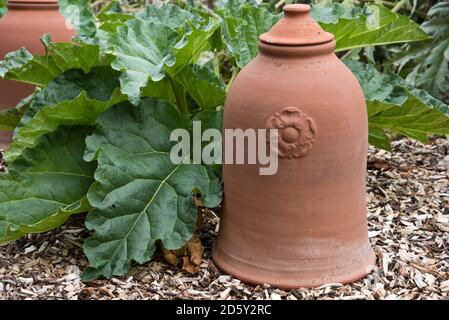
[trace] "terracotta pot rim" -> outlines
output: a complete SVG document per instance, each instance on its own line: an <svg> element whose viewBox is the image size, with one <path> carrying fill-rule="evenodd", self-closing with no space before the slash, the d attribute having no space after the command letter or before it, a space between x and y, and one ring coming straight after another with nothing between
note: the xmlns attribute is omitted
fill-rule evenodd
<svg viewBox="0 0 449 320"><path fill-rule="evenodd" d="M58 8L60 4L56 1L45 0L33 1L27 0L29 1L21 1L17 0L13 1L9 0L7 4L7 7L12 9L17 8L34 8L32 9L38 8L36 9L43 8Z"/></svg>
<svg viewBox="0 0 449 320"><path fill-rule="evenodd" d="M58 4L48 3L11 3L13 4L8 4L8 9L18 11L22 10L25 11L33 11L56 10L60 9Z"/></svg>
<svg viewBox="0 0 449 320"><path fill-rule="evenodd" d="M56 0L9 0L8 3L35 3L37 4L42 3L49 4L47 3L52 3L56 4L59 2Z"/></svg>
<svg viewBox="0 0 449 320"><path fill-rule="evenodd" d="M296 58L308 56L315 56L329 54L333 53L336 46L336 42L333 38L331 41L314 45L308 45L284 46L267 43L259 40L259 45L260 53L265 55L272 56L292 57Z"/></svg>
<svg viewBox="0 0 449 320"><path fill-rule="evenodd" d="M329 43L335 41L334 37L329 37L329 39L325 41L321 41L319 40L307 43L302 44L298 43L299 44L293 44L274 42L265 39L264 34L262 34L259 39L260 42L268 45L282 47L310 47L317 46Z"/></svg>

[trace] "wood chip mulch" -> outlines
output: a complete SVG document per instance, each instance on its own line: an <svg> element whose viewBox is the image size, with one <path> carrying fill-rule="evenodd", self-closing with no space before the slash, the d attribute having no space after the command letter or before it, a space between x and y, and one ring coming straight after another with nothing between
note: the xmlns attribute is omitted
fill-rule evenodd
<svg viewBox="0 0 449 320"><path fill-rule="evenodd" d="M177 267L168 266L159 256L144 266L135 265L127 276L92 282L85 284L80 281L80 274L87 264L81 248L83 241L88 235L83 226L83 216L74 217L67 225L55 231L37 235L32 235L0 248L0 299L250 299L346 299L449 299L449 140L439 138L426 145L406 139L394 141L392 154L370 147L368 166L367 191L369 236L378 257L377 266L367 277L350 285L332 284L313 289L301 289L285 291L267 286L249 286L220 272L210 259L212 246L219 223L218 212L206 212L206 219L200 235L205 248L199 273L195 275L187 274Z"/></svg>

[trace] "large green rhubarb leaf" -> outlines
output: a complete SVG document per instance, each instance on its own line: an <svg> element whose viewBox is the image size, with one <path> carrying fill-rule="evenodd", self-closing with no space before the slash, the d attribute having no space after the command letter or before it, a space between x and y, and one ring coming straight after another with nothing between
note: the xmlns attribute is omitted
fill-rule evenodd
<svg viewBox="0 0 449 320"><path fill-rule="evenodd" d="M109 38L116 31L119 26L123 26L126 22L135 18L134 15L124 13L119 1L114 0L104 7L101 11L97 16L97 18L101 24L100 25L97 31L96 38L101 42L105 42L105 46Z"/></svg>
<svg viewBox="0 0 449 320"><path fill-rule="evenodd" d="M19 102L17 106L13 108L2 110L0 112L0 130L8 130L12 131L18 126L25 112L31 103L33 98L34 98L34 94L33 94Z"/></svg>
<svg viewBox="0 0 449 320"><path fill-rule="evenodd" d="M428 135L433 134L438 134L445 135L449 134L449 118L438 110L430 108L417 98L410 94L405 102L400 106L391 105L391 104L379 101L367 101L368 108L369 124L370 128L386 130L400 134L426 143ZM371 144L375 144L373 140L370 140ZM377 133L374 138L378 138Z"/></svg>
<svg viewBox="0 0 449 320"><path fill-rule="evenodd" d="M179 142L170 142L170 135L173 130L179 128L189 129L189 120L172 106L163 101L143 99L137 107L126 103L115 106L101 115L95 133L86 139L87 148L85 160L98 160L98 168L95 174L95 181L88 193L88 200L95 209L89 213L86 224L88 228L94 230L95 234L85 242L84 250L92 266L84 272L84 280L91 280L102 276L109 277L126 274L132 260L143 263L151 259L155 251L157 240L161 240L167 249L179 249L193 236L198 212L192 200L192 192L201 192L203 204L208 207L216 207L221 201L221 184L211 168L198 164L173 164L170 159L170 150Z"/></svg>
<svg viewBox="0 0 449 320"><path fill-rule="evenodd" d="M9 130L11 131L15 129L19 123L21 118L23 115L25 111L26 107L22 106L22 107L3 110L0 111L0 130Z"/></svg>
<svg viewBox="0 0 449 320"><path fill-rule="evenodd" d="M39 92L31 105L25 113L15 133L13 141L9 148L5 153L5 161L11 162L18 158L25 149L34 147L41 136L56 130L60 125L93 125L98 115L110 107L122 101L126 100L126 96L122 95L119 90L119 73L108 67L98 67L93 69L87 75L81 70L73 69L68 71L53 81L45 88Z"/></svg>
<svg viewBox="0 0 449 320"><path fill-rule="evenodd" d="M84 36L91 37L95 35L96 31L95 17L91 6L90 2L85 0L58 0L60 8L61 13L67 20L77 31L79 35Z"/></svg>
<svg viewBox="0 0 449 320"><path fill-rule="evenodd" d="M199 56L209 45L208 40L218 27L217 23L212 19L207 22L200 22L196 19L188 20L193 15L174 6L166 5L160 8L150 7L145 13L145 19L135 19L127 21L125 26L119 27L116 33L112 35L109 41L116 57L112 65L114 69L122 71L121 84L122 92L128 95L131 102L138 104L141 94L141 89L145 87L150 83L162 80L167 74L174 78L186 65L193 64ZM170 20L165 20L164 17L170 17Z"/></svg>
<svg viewBox="0 0 449 320"><path fill-rule="evenodd" d="M146 87L149 81L159 81L165 77L164 65L174 65L173 57L170 52L172 47L178 42L178 36L177 32L160 23L148 22L139 19L135 19L127 22L126 26L118 28L117 32L110 39L111 45L114 49L116 58L112 65L113 68L123 72L120 80L122 92L129 96L130 101L137 104L140 99L140 92L141 88Z"/></svg>
<svg viewBox="0 0 449 320"><path fill-rule="evenodd" d="M420 75L418 77L417 85L427 90L436 97L440 97L449 96L449 1L443 1L433 6L428 13L428 20L422 25L423 29L431 35L434 44L430 50L428 55L424 55L421 65Z"/></svg>
<svg viewBox="0 0 449 320"><path fill-rule="evenodd" d="M212 70L204 66L194 65L189 65L176 75L176 81L180 83L186 91L197 103L202 109L207 109L222 105L224 105L226 94L226 87L222 79L217 77Z"/></svg>
<svg viewBox="0 0 449 320"><path fill-rule="evenodd" d="M175 30L185 26L186 21L193 21L202 22L203 20L201 17L194 13L183 9L180 6L167 3L161 5L157 4L152 4L146 7L144 11L135 15L141 19L149 22L153 22L163 24L172 29Z"/></svg>
<svg viewBox="0 0 449 320"><path fill-rule="evenodd" d="M92 44L88 44L73 42L68 43L46 43L46 48L47 54L43 56L34 56L24 48L9 53L5 56L5 60L0 61L0 77L11 80L14 80L39 86L44 86L65 71L72 69L81 69L88 73L90 69L96 66L108 65L111 61L111 56L105 55L100 52L99 46Z"/></svg>
<svg viewBox="0 0 449 320"><path fill-rule="evenodd" d="M330 2L330 4L318 4L313 7L311 14L320 24L323 29L334 34L337 43L336 52L360 47L398 43L417 41L428 39L428 35L416 23L405 16L394 13L384 7L377 5L369 5L362 9L344 4Z"/></svg>
<svg viewBox="0 0 449 320"><path fill-rule="evenodd" d="M8 166L8 174L0 175L0 244L6 243L22 237L26 234L44 232L55 228L65 223L72 214L86 211L90 208L85 198L87 191L93 180L93 175L95 168L95 164L85 162L82 157L84 148L84 139L93 130L85 127L64 127L51 134L40 139L36 148L24 151L22 157Z"/></svg>
<svg viewBox="0 0 449 320"><path fill-rule="evenodd" d="M395 75L386 75L377 71L373 65L365 64L352 60L344 61L358 79L364 91L366 99L368 111L369 129L369 139L370 143L378 147L389 150L390 148L390 141L387 133L394 133L403 135L426 143L429 134L449 134L449 107L440 101L433 98L425 92L411 88L406 82Z"/></svg>
<svg viewBox="0 0 449 320"><path fill-rule="evenodd" d="M260 35L270 30L273 25L279 20L280 15L275 15L265 8L259 6L246 4L246 1L239 2L232 0L224 0L218 2L218 7L217 11L222 17L222 31L228 54L235 62L238 67L242 68L252 60L258 54L258 43Z"/></svg>

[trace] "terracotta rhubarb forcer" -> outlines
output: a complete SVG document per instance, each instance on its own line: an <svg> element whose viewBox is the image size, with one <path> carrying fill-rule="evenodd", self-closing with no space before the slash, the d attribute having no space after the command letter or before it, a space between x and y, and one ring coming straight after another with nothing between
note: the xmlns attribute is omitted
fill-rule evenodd
<svg viewBox="0 0 449 320"><path fill-rule="evenodd" d="M244 281L257 284L265 283L284 288L313 287L328 283L350 283L369 273L375 262L375 256L368 239L365 192L365 181L368 141L367 113L364 96L355 77L334 54L335 42L333 35L324 31L309 15L310 7L306 5L288 5L284 7L285 16L270 31L260 37L260 54L242 70L234 82L227 98L224 115L224 129L279 129L279 166L276 175L259 175L260 165L246 165L224 164L223 169L225 200L218 238L213 251L213 260L222 270Z"/></svg>
<svg viewBox="0 0 449 320"><path fill-rule="evenodd" d="M68 28L65 19L59 12L58 0L8 0L8 12L4 17L0 19L0 60L3 60L6 53L25 47L33 54L44 54L44 48L40 41L42 35L48 33L51 35L53 41L68 41L75 34L74 30ZM0 110L13 107L24 98L32 93L35 88L31 85L22 84L17 82L0 79ZM0 148L5 148L10 142L12 134L11 132L0 131Z"/></svg>

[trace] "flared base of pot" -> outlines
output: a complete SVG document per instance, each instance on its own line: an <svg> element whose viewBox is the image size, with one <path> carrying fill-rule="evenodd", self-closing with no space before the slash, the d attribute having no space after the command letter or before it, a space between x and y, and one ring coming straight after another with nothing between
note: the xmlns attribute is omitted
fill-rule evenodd
<svg viewBox="0 0 449 320"><path fill-rule="evenodd" d="M373 250L369 244L356 252L351 252L344 256L340 256L335 258L311 259L299 259L294 262L291 260L285 263L293 267L288 270L272 270L267 263L255 264L251 264L238 258L228 254L217 245L214 246L212 254L213 260L219 269L246 283L257 285L262 284L269 284L275 287L286 289L305 288L312 288L331 283L337 283L346 284L354 282L364 277L372 271L376 262L376 258Z"/></svg>

